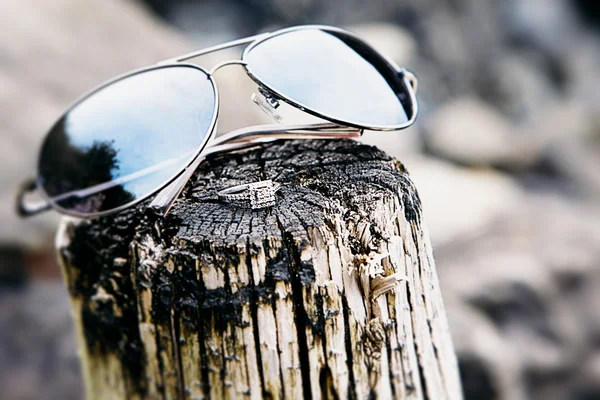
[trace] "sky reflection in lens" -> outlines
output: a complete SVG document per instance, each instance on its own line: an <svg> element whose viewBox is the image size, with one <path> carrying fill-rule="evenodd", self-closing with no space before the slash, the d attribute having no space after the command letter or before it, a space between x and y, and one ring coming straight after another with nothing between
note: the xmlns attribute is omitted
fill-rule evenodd
<svg viewBox="0 0 600 400"><path fill-rule="evenodd" d="M155 191L170 178L184 168L201 145L210 130L215 108L215 93L211 82L203 71L189 66L168 66L145 71L120 80L102 88L78 103L65 114L52 129L43 145L39 167L40 179L43 189L63 209L81 214L91 214L110 210L147 196Z"/></svg>
<svg viewBox="0 0 600 400"><path fill-rule="evenodd" d="M396 83L387 81L376 66L359 54L353 46L330 33L316 29L302 29L281 34L268 39L252 48L245 57L249 72L270 87L304 107L334 119L367 127L371 126L381 128L397 126L406 123L409 119L399 99L399 94L392 88L401 86Z"/></svg>

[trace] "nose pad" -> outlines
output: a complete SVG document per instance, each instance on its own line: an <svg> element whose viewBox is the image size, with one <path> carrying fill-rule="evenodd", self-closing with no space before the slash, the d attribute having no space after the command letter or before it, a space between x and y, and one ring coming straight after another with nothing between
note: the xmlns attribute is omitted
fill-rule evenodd
<svg viewBox="0 0 600 400"><path fill-rule="evenodd" d="M278 100L277 99L273 97L273 95L260 86L258 89L259 91L264 97L267 102L273 109L277 109L280 105Z"/></svg>
<svg viewBox="0 0 600 400"><path fill-rule="evenodd" d="M260 109L279 123L283 120L282 116L275 110L280 106L279 101L266 91L259 87L259 93L254 92L251 96L251 99Z"/></svg>

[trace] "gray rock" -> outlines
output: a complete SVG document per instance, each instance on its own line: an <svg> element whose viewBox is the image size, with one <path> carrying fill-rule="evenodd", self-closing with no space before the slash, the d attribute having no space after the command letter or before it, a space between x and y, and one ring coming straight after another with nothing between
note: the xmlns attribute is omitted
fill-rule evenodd
<svg viewBox="0 0 600 400"><path fill-rule="evenodd" d="M436 252L441 282L450 317L451 328L460 359L467 360L468 374L473 374L472 365L478 366L479 378L490 381L497 398L504 399L522 398L553 399L575 398L578 393L589 391L597 394L597 346L592 339L599 334L600 318L596 310L598 302L600 243L600 212L590 205L559 195L530 193L511 205L509 212L488 225L479 235L449 246L438 246Z"/></svg>
<svg viewBox="0 0 600 400"><path fill-rule="evenodd" d="M598 117L598 113L591 104L582 103L578 98L570 98L552 104L529 116L529 121L519 128L523 134L535 135L543 150L543 156L546 165L550 168L552 173L567 181L575 191L587 197L600 197L600 175L590 172L600 170L600 121Z"/></svg>
<svg viewBox="0 0 600 400"><path fill-rule="evenodd" d="M487 165L507 167L513 169L523 169L536 160L539 151L538 144L529 137L516 135L514 127L506 118L493 108L481 101L471 97L464 97L457 99L438 108L428 119L425 123L426 134L425 141L428 152L462 164L483 166Z"/></svg>
<svg viewBox="0 0 600 400"><path fill-rule="evenodd" d="M458 167L446 162L427 157L414 156L404 156L402 160L419 190L420 197L423 203L425 218L428 224L434 248L441 247L479 236L487 227L502 216L508 214L513 206L521 201L524 195L518 185L507 176L491 170L476 170Z"/></svg>
<svg viewBox="0 0 600 400"><path fill-rule="evenodd" d="M566 72L568 79L565 86L571 101L575 100L582 105L587 107L589 111L597 117L600 113L600 74L597 73L600 69L600 46L598 46L598 36L589 34L581 34L573 41L578 45L572 45L566 48L564 54L564 60L566 60Z"/></svg>
<svg viewBox="0 0 600 400"><path fill-rule="evenodd" d="M6 400L19 399L83 399L83 382L80 372L76 349L76 339L70 312L69 298L62 282L34 282L24 287L10 290L4 287L0 293L0 359L0 387L2 387L2 398Z"/></svg>
<svg viewBox="0 0 600 400"><path fill-rule="evenodd" d="M520 122L527 119L530 115L542 111L555 102L559 101L559 91L545 73L540 73L541 61L532 56L525 54L514 54L510 52L499 52L486 63L486 73L477 75L480 80L477 84L476 90L484 98L516 122Z"/></svg>
<svg viewBox="0 0 600 400"><path fill-rule="evenodd" d="M503 23L505 34L511 38L520 40L527 45L538 49L544 52L549 52L554 55L573 45L573 37L579 33L576 16L573 8L567 1L557 0L510 0L502 3L502 12L499 16Z"/></svg>
<svg viewBox="0 0 600 400"><path fill-rule="evenodd" d="M387 23L372 24L365 24L353 25L348 28L365 40L375 48L390 58L401 66L409 66L415 57L417 49L417 45L412 34L398 25Z"/></svg>

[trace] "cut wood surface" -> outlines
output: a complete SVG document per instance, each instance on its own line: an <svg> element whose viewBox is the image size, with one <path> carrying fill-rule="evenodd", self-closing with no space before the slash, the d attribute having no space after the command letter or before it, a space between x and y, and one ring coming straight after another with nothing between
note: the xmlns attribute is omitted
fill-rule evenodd
<svg viewBox="0 0 600 400"><path fill-rule="evenodd" d="M143 398L220 398L457 399L462 398L457 368L428 235L422 219L421 205L415 188L401 163L375 148L352 141L283 141L241 153L214 157L201 165L194 181L189 184L167 218L158 220L143 213L143 205L111 217L82 222L64 218L56 241L73 306L88 399ZM271 178L282 185L276 206L255 211L221 202L215 193L224 187Z"/></svg>

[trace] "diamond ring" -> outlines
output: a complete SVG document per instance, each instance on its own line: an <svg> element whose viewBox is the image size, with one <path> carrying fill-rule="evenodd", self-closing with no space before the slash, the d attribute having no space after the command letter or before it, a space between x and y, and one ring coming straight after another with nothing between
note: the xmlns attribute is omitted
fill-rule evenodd
<svg viewBox="0 0 600 400"><path fill-rule="evenodd" d="M279 190L281 185L279 183L267 180L257 182L233 186L222 190L218 192L218 196L223 200L234 204L255 209L263 208L275 205L276 198L275 193Z"/></svg>

